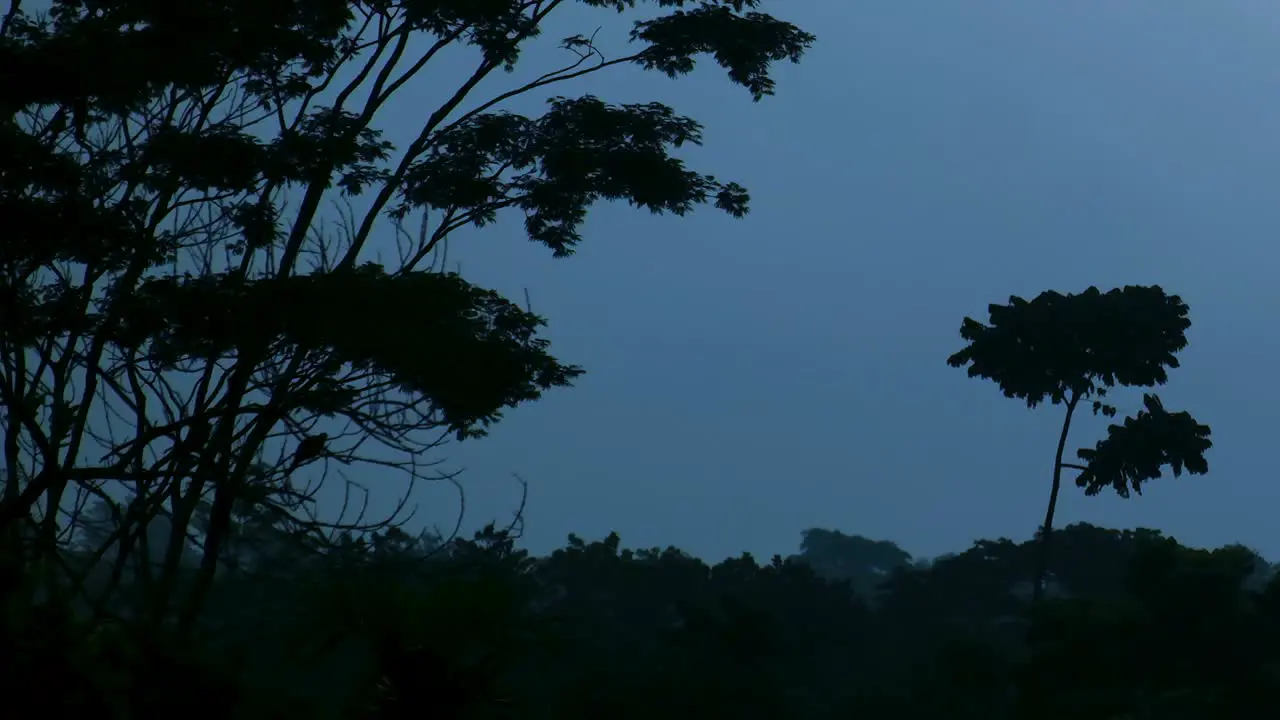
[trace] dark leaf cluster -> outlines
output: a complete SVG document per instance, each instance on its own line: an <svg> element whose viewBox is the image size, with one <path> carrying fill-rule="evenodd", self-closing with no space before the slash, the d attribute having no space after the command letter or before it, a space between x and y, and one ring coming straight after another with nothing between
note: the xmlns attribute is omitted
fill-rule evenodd
<svg viewBox="0 0 1280 720"><path fill-rule="evenodd" d="M349 0L270 0L194 0L177 4L151 0L53 0L49 24L21 18L0 43L0 65L7 69L0 77L0 97L5 115L31 105L78 105L86 112L120 113L145 109L145 104L160 87L190 90L219 86L230 71L242 71L254 90L271 89L280 101L302 94L306 79L321 76L345 48L343 35L354 18ZM92 63L81 63L79 58L94 58Z"/></svg>
<svg viewBox="0 0 1280 720"><path fill-rule="evenodd" d="M1124 419L1123 424L1109 426L1107 437L1097 443L1095 448L1082 448L1076 453L1088 466L1076 479L1076 484L1089 495L1095 495L1104 488L1111 487L1122 497L1128 497L1131 490L1141 495L1141 483L1161 477L1161 467L1168 465L1176 478L1185 470L1191 474L1204 474L1208 472L1208 464L1203 454L1212 447L1210 427L1196 422L1189 412L1168 412L1156 394L1144 394L1144 409L1134 417Z"/></svg>
<svg viewBox="0 0 1280 720"><path fill-rule="evenodd" d="M365 0L369 6L382 10L396 8L403 12L406 23L415 30L424 30L439 38L455 37L481 51L486 63L512 71L519 58L521 41L540 35L539 17L528 12L531 3L520 0Z"/></svg>
<svg viewBox="0 0 1280 720"><path fill-rule="evenodd" d="M1175 354L1186 346L1185 332L1190 326L1187 306L1178 296L1166 294L1160 286L1126 286L1103 293L1094 286L1077 295L1046 291L1030 301L1015 296L1005 305L989 305L989 325L965 317L960 334L969 345L947 358L951 367L968 367L968 375L995 381L1007 397L1023 399L1031 408L1047 400L1057 404L1118 385L1148 387L1167 382L1167 369L1179 367Z"/></svg>
<svg viewBox="0 0 1280 720"><path fill-rule="evenodd" d="M439 410L446 425L464 435L482 432L478 427L496 421L502 409L539 397L545 389L569 384L582 370L558 362L548 354L548 342L535 336L544 321L493 292L476 287L453 273L414 272L391 274L371 263L350 270L252 281L225 274L151 280L117 302L118 324L109 330L112 341L124 347L145 349L155 360L170 364L189 358L214 359L282 343L304 351L321 351L336 362L388 377L402 389L429 400Z"/></svg>
<svg viewBox="0 0 1280 720"><path fill-rule="evenodd" d="M387 171L379 165L388 158L393 145L380 139L380 131L364 126L364 121L353 112L323 107L311 110L295 127L284 128L270 143L264 143L235 123L224 123L196 130L164 126L153 132L140 147L139 162L123 169L122 178L143 184L156 191L180 187L208 192L245 193L254 191L264 182L276 187L288 184L317 184L327 188L334 173L338 174L338 183L348 194L360 194L369 183L386 179Z"/></svg>
<svg viewBox="0 0 1280 720"><path fill-rule="evenodd" d="M124 202L108 205L96 201L93 184L96 167L85 168L70 154L23 130L13 120L0 120L0 215L5 218L4 242L0 246L0 266L6 278L26 279L45 265L66 262L80 263L101 271L121 268L141 254L144 259L159 260L163 255L162 245L144 230L141 212L136 203Z"/></svg>
<svg viewBox="0 0 1280 720"><path fill-rule="evenodd" d="M687 214L697 205L709 202L739 218L747 212L748 196L744 187L687 169L668 149L701 142L701 126L658 103L613 106L591 95L578 98L552 98L549 112L534 120L514 113L480 114L438 136L429 151L408 169L400 192L403 203L395 211L400 218L417 207L440 209L480 226L494 220L499 209L512 206L525 212L525 228L530 239L550 247L557 256L570 255L581 238L579 228L592 204L600 200L623 200L656 213Z"/></svg>
<svg viewBox="0 0 1280 720"><path fill-rule="evenodd" d="M666 16L636 23L631 39L647 42L649 46L637 62L646 69L654 69L673 77L687 74L694 69L696 55L710 54L735 83L746 88L757 101L774 92L775 84L768 72L771 63L787 60L798 62L802 54L815 40L814 36L766 14L745 10L759 5L757 1L735 0L696 3L677 0L657 4L678 7L697 6L689 10L679 9ZM599 4L608 0L589 0Z"/></svg>

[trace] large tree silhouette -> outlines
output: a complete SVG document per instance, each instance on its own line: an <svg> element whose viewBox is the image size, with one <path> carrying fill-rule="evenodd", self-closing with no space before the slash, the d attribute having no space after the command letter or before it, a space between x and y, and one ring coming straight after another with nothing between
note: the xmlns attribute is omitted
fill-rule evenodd
<svg viewBox="0 0 1280 720"><path fill-rule="evenodd" d="M316 516L312 484L289 477L363 464L400 472L407 480L440 477L426 454L446 438L474 438L508 409L570 382L583 370L552 356L534 313L443 268L441 248L458 231L510 218L559 257L573 253L588 209L598 201L622 201L655 213L684 214L704 204L741 217L749 207L745 188L687 168L671 150L701 140L700 124L659 103L613 104L592 95L550 97L544 115L526 116L502 109L509 100L624 65L678 78L709 57L756 100L773 93L772 63L799 60L814 36L756 10L756 0L511 0L420 2L409 0L196 0L181 2L55 0L48 15L36 16L12 1L0 22L0 201L6 232L0 251L0 392L5 480L0 502L0 528L28 563L51 567L72 510L91 494L116 507L118 537L137 536L161 512L172 528L151 593L150 612L190 627L247 497L294 531L322 536L374 526L378 519ZM566 62L521 85L482 91L481 84L500 84L553 13L576 4L636 14L626 47L599 34L562 39ZM422 108L420 125L399 150L383 138L377 122L393 97L409 93ZM180 603L171 592L198 513L202 557L194 590ZM452 63L472 59L450 85L424 73L453 47ZM388 266L372 248L379 232L398 242L398 260ZM329 223L320 210L335 201L344 213Z"/></svg>
<svg viewBox="0 0 1280 720"><path fill-rule="evenodd" d="M1077 295L1046 291L1030 301L1015 296L1005 305L989 305L989 325L966 317L959 332L968 345L948 358L951 367L968 367L968 375L995 381L1007 397L1023 399L1031 409L1046 401L1066 408L1054 459L1051 490L1040 535L1040 551L1033 580L1033 601L1038 601L1043 592L1056 506L1064 468L1080 471L1075 482L1092 496L1108 485L1125 498L1131 489L1141 494L1141 483L1160 477L1162 466L1169 465L1176 477L1184 470L1196 475L1208 472L1204 452L1211 446L1209 427L1196 423L1187 412L1169 413L1155 394L1144 394L1145 410L1108 429L1108 437L1092 448L1077 452L1084 465L1065 462L1063 458L1074 415L1081 402L1091 402L1093 413L1113 417L1117 409L1103 401L1113 387L1152 387L1167 382L1167 370L1180 366L1175 354L1187 346L1188 307L1178 296L1166 294L1160 286L1127 286L1103 293L1094 286Z"/></svg>

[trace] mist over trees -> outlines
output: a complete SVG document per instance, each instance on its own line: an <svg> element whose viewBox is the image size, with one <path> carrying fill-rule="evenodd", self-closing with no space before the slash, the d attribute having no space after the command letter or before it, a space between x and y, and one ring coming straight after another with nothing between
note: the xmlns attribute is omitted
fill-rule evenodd
<svg viewBox="0 0 1280 720"><path fill-rule="evenodd" d="M1158 286L1052 293L989 307L990 321L962 320L964 347L946 360L1023 401L1064 408L1047 512L1033 540L987 539L938 558L914 558L891 540L866 538L855 528L805 528L794 555L707 562L674 548L627 549L616 534L533 556L518 545L523 514L474 534L409 531L409 496L418 481L460 482L431 459L450 442L477 442L506 411L567 387L586 370L553 354L534 309L450 272L444 258L450 236L470 228L521 223L526 238L557 257L572 256L591 206L611 201L677 217L703 208L746 217L750 198L744 186L686 166L676 150L701 141L702 126L659 102L622 104L575 91L575 80L627 66L672 77L719 72L758 102L773 94L772 67L800 60L817 38L747 0L56 0L39 9L11 0L0 20L0 453L0 689L7 717L147 718L176 713L212 718L1016 718L1021 720L1256 717L1280 680L1280 582L1268 561L1246 547L1189 548L1153 529L1113 530L1080 523L1054 527L1064 471L1090 496L1109 488L1126 497L1165 472L1207 473L1210 428L1146 392L1142 411L1113 425L1095 445L1065 456L1072 417L1080 406L1112 418L1111 391L1164 385L1184 344L1190 308ZM631 25L628 42L608 42L589 28L558 43L564 63L517 85L510 74L553 15L575 6L615 12ZM389 102L426 87L437 101L403 144L383 136ZM368 515L366 478L374 472L403 478L405 502L387 517ZM471 59L448 86L426 75L451 50ZM541 115L519 115L506 107L520 96L546 97ZM393 261L373 249L392 241Z"/></svg>

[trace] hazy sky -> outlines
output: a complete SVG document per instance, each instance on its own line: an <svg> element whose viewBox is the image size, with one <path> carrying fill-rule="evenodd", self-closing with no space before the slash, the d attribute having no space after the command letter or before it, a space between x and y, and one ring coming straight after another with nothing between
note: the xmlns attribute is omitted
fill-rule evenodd
<svg viewBox="0 0 1280 720"><path fill-rule="evenodd" d="M1043 516L1061 409L1032 410L946 364L965 314L986 320L986 304L1042 292L1158 282L1191 305L1191 344L1161 397L1214 427L1210 476L1156 480L1142 498L1086 497L1068 482L1059 505L1058 521L1157 527L1192 545L1242 541L1280 560L1276 476L1277 389L1280 234L1280 7L1268 1L838 2L773 2L769 10L820 36L802 65L778 68L779 95L756 105L711 64L678 82L627 70L555 90L565 95L593 92L613 102L660 100L705 123L706 146L686 154L694 168L746 184L754 196L753 212L738 222L708 208L688 218L656 218L623 206L597 206L578 255L561 261L523 239L519 220L455 236L449 252L469 279L520 299L526 286L560 357L589 369L578 385L512 412L488 439L447 448L452 465L466 468L469 526L508 516L518 497L512 471L531 483L525 544L541 553L561 544L570 531L594 538L617 529L627 545L675 545L713 560L746 550L764 556L795 551L801 530L815 525L892 540L921 556L962 549L978 537L1028 537ZM389 135L416 126L438 97L405 98ZM426 512L443 522L457 507L444 489L418 494ZM549 36L592 31L600 20L570 11ZM1072 447L1093 446L1103 425L1089 417L1072 434ZM600 38L620 51L628 24L605 16ZM533 53L521 72L542 73L557 56ZM1140 390L1116 394L1122 412L1139 408ZM511 107L536 113L540 100Z"/></svg>

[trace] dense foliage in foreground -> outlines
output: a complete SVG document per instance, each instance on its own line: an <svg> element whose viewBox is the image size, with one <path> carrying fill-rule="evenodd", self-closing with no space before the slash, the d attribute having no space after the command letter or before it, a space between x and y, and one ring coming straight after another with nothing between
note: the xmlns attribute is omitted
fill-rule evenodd
<svg viewBox="0 0 1280 720"><path fill-rule="evenodd" d="M1058 530L1051 584L1032 623L1025 580L1035 562L1034 542L984 541L959 554L915 562L895 545L824 530L808 530L801 554L762 563L746 555L711 565L675 549L623 550L616 535L591 543L575 537L548 557L531 557L500 530L446 543L392 531L348 542L327 552L303 551L281 536L249 566L221 573L196 639L181 647L166 640L164 629L122 617L90 634L76 632L86 608L46 606L38 617L9 618L4 647L9 651L6 696L24 706L97 717L141 717L191 704L205 717L778 718L1233 718L1267 706L1280 671L1280 583L1260 556L1238 545L1211 551L1187 548L1155 531L1120 532L1081 524ZM51 682L62 688L59 709L29 694Z"/></svg>

